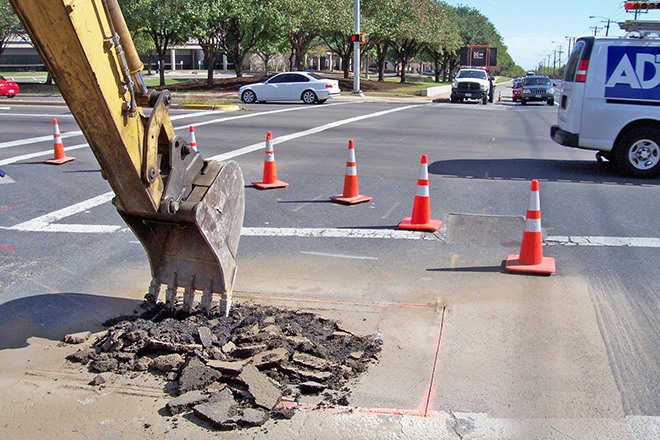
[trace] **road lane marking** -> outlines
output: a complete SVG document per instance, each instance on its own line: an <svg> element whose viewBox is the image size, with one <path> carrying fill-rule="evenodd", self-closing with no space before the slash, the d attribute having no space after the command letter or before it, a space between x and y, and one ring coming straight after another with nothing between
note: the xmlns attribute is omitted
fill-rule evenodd
<svg viewBox="0 0 660 440"><path fill-rule="evenodd" d="M361 256L349 255L339 254L335 254L316 252L311 252L301 251L301 254L309 255L326 257L335 258L349 259L368 260L379 260L375 257Z"/></svg>
<svg viewBox="0 0 660 440"><path fill-rule="evenodd" d="M272 140L272 144L275 145L302 137L322 132L327 130L363 120L381 116L396 112L418 107L422 105L429 105L427 104L416 104L410 105L349 118L314 127L307 130L278 137ZM225 161L241 155L247 154L265 148L265 140L230 152L214 156L208 159L220 161Z"/></svg>
<svg viewBox="0 0 660 440"><path fill-rule="evenodd" d="M320 238L350 238L373 239L393 239L416 240L429 240L440 241L440 238L435 235L423 232L398 230L376 229L325 228L282 228L244 227L240 236L276 237Z"/></svg>
<svg viewBox="0 0 660 440"><path fill-rule="evenodd" d="M595 236L549 236L543 241L547 245L580 246L605 247L633 247L660 248L660 238L640 237L617 237Z"/></svg>
<svg viewBox="0 0 660 440"><path fill-rule="evenodd" d="M44 215L8 228L10 230L33 231L42 231L49 225L54 222L74 215L105 203L111 201L115 194L111 191L84 201ZM76 225L81 227L80 232L85 232L82 227L90 227L90 230L97 229L100 225ZM109 228L112 226L105 226Z"/></svg>
<svg viewBox="0 0 660 440"><path fill-rule="evenodd" d="M0 143L0 149L8 148L13 147L48 141L53 141L53 135L48 135L46 136L42 136ZM71 131L69 132L61 133L61 138L64 139L68 138L82 135L82 131Z"/></svg>
<svg viewBox="0 0 660 440"><path fill-rule="evenodd" d="M53 149L47 151L43 151L16 156L4 160L0 160L0 166L14 163L38 157L53 155ZM89 144L86 143L63 148L65 152L79 149L89 147Z"/></svg>

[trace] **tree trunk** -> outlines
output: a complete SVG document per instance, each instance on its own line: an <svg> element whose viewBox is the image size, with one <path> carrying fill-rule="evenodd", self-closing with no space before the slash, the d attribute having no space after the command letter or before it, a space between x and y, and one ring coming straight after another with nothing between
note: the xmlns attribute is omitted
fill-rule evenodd
<svg viewBox="0 0 660 440"><path fill-rule="evenodd" d="M211 53L205 54L207 62L207 86L209 89L213 87L214 77L214 67L217 51L209 51Z"/></svg>
<svg viewBox="0 0 660 440"><path fill-rule="evenodd" d="M159 54L158 58L159 62L159 77L160 79L159 84L160 86L164 86L166 85L165 78L165 54L164 52Z"/></svg>
<svg viewBox="0 0 660 440"><path fill-rule="evenodd" d="M343 78L348 79L350 76L350 71L349 67L350 67L351 54L347 54L341 57L342 62L343 74Z"/></svg>

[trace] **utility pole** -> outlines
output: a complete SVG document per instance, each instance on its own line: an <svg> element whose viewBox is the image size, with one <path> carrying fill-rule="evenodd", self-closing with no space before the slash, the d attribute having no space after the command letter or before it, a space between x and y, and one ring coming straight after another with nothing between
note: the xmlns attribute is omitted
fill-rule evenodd
<svg viewBox="0 0 660 440"><path fill-rule="evenodd" d="M361 71L360 64L360 40L354 42L354 53L353 68L354 76L353 89L352 94L359 96L364 96L360 88L360 75ZM360 0L354 0L354 22L355 34L360 34Z"/></svg>
<svg viewBox="0 0 660 440"><path fill-rule="evenodd" d="M592 26L589 28L594 30L594 36L597 36L598 31L599 27L596 25L597 26Z"/></svg>

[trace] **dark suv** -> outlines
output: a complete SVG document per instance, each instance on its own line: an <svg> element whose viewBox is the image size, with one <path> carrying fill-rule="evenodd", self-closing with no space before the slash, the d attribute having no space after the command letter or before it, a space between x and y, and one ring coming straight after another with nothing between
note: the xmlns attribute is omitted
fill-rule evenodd
<svg viewBox="0 0 660 440"><path fill-rule="evenodd" d="M524 105L528 102L535 101L546 101L549 106L554 105L554 85L548 76L533 75L531 76L527 76L523 78L522 87L522 91L520 99L522 105Z"/></svg>

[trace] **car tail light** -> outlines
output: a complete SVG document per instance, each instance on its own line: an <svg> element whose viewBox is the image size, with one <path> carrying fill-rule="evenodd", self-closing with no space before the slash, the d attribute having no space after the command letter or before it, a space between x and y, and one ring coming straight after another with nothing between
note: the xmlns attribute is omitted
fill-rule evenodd
<svg viewBox="0 0 660 440"><path fill-rule="evenodd" d="M331 88L333 88L334 87L332 83L327 83L325 86L326 89Z"/></svg>
<svg viewBox="0 0 660 440"><path fill-rule="evenodd" d="M587 72L589 63L589 59L582 59L579 63L575 78L575 82L586 82Z"/></svg>

